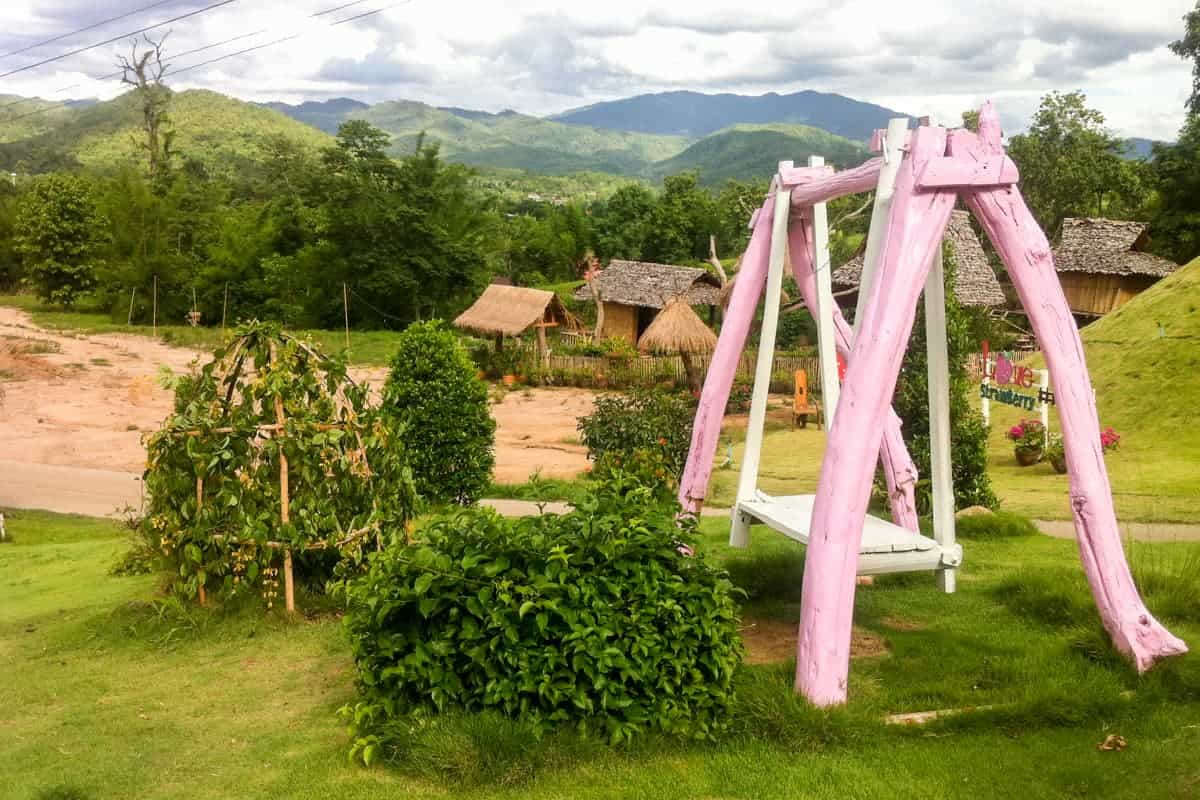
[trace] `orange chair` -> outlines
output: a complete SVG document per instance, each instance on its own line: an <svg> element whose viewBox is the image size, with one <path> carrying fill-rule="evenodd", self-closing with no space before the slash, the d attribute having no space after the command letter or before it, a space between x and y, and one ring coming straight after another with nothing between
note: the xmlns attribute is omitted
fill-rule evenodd
<svg viewBox="0 0 1200 800"><path fill-rule="evenodd" d="M793 412L793 429L798 421L801 428L806 428L811 414L820 426L820 406L809 402L807 374L803 368L795 371L795 386Z"/></svg>

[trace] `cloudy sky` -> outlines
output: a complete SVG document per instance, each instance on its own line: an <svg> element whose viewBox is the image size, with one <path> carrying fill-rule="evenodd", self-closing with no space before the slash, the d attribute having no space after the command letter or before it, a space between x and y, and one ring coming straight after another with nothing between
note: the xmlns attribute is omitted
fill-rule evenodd
<svg viewBox="0 0 1200 800"><path fill-rule="evenodd" d="M944 122L957 122L959 112L991 97L1011 133L1025 125L1044 91L1082 89L1118 134L1172 139L1178 129L1190 83L1190 68L1165 47L1182 33L1182 18L1195 0L1052 0L1041 2L954 0L778 2L779 9L725 0L606 0L584 4L525 0L474 3L469 0L364 0L318 18L308 17L352 0L235 0L225 5L155 30L152 35L170 30L167 48L175 70L297 33L296 39L183 72L172 80L177 88L206 87L249 100L301 101L347 95L369 101L412 99L442 105L543 114L638 93L680 89L740 93L785 92L808 88L836 92ZM11 52L151 4L154 0L2 0L0 8L0 73L208 6L221 0L166 0L127 18L17 54ZM0 94L38 95L46 98L109 97L120 91L118 82L93 80L112 72L121 43L109 45L0 78ZM340 19L391 6L375 16L331 26ZM182 53L240 36L240 40L189 55Z"/></svg>

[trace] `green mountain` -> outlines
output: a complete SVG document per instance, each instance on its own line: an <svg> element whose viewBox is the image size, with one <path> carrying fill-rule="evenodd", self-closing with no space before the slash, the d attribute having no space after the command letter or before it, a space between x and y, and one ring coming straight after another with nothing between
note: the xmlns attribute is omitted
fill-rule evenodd
<svg viewBox="0 0 1200 800"><path fill-rule="evenodd" d="M682 151L688 143L683 137L650 135L569 125L508 111L495 114L457 109L443 109L412 101L390 101L365 108L350 108L342 114L343 119L362 119L392 135L392 151L395 155L410 152L423 131L428 141L437 141L445 158L470 165L519 169L537 173L558 174L590 171L626 175L640 175L653 163Z"/></svg>
<svg viewBox="0 0 1200 800"><path fill-rule="evenodd" d="M708 185L719 184L729 179L767 178L777 171L778 161L787 158L799 165L805 164L810 155L822 155L827 163L841 168L858 165L870 156L865 145L814 127L786 124L737 125L705 137L678 154L655 164L650 174L657 178L685 171L698 170L701 183Z"/></svg>
<svg viewBox="0 0 1200 800"><path fill-rule="evenodd" d="M130 92L115 99L83 107L57 109L16 122L42 120L37 127L10 138L0 135L0 168L37 171L75 164L99 170L142 159L137 146L141 119L136 97ZM260 160L263 141L273 136L283 136L315 149L333 141L327 134L268 109L206 90L189 90L175 94L168 114L176 134L173 147L180 155L200 161L214 173L234 172L247 162ZM7 131L0 119L0 131Z"/></svg>
<svg viewBox="0 0 1200 800"><path fill-rule="evenodd" d="M77 112L75 108L37 98L23 98L19 96L0 94L0 143L18 141L47 132Z"/></svg>

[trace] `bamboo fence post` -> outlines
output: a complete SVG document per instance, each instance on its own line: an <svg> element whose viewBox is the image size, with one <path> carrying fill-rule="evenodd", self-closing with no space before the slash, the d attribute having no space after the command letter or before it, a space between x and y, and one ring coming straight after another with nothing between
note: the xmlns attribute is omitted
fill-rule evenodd
<svg viewBox="0 0 1200 800"><path fill-rule="evenodd" d="M136 285L131 292L131 298L127 320L127 327L132 325L132 317L134 306L134 302L136 294Z"/></svg>
<svg viewBox="0 0 1200 800"><path fill-rule="evenodd" d="M345 342L346 350L349 351L350 345L349 320L348 317L348 288L346 283L344 281L343 286L344 323L345 325Z"/></svg>
<svg viewBox="0 0 1200 800"><path fill-rule="evenodd" d="M157 277L156 273L153 277L153 300L152 323L152 334L155 338L157 335Z"/></svg>
<svg viewBox="0 0 1200 800"><path fill-rule="evenodd" d="M274 400L276 420L278 424L280 477L280 513L282 525L287 525L290 521L288 463L283 444L285 417L282 397L276 393ZM286 549L284 555L285 607L289 614L295 612L293 567L291 549ZM270 346L271 363L273 368L277 365L276 346L273 341Z"/></svg>
<svg viewBox="0 0 1200 800"><path fill-rule="evenodd" d="M197 476L196 481L196 512L198 516L202 504L203 494L203 476ZM202 581L199 585L198 597L200 606L206 606L206 590Z"/></svg>
<svg viewBox="0 0 1200 800"><path fill-rule="evenodd" d="M221 324L222 340L224 340L224 336L226 325L227 304L228 296L228 282L226 282L224 288L222 310L222 319Z"/></svg>

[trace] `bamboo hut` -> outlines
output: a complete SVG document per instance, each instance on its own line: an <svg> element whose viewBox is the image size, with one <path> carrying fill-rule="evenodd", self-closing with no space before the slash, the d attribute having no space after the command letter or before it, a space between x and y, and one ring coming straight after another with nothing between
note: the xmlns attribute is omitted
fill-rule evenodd
<svg viewBox="0 0 1200 800"><path fill-rule="evenodd" d="M646 352L679 353L690 386L693 391L700 391L700 376L691 356L710 353L717 347L717 337L692 309L685 299L678 297L669 302L645 330L638 343L639 349Z"/></svg>
<svg viewBox="0 0 1200 800"><path fill-rule="evenodd" d="M547 351L546 328L556 328L569 331L580 331L583 326L579 319L566 310L562 302L554 292L524 287L490 284L476 302L453 321L456 327L484 336L495 337L497 351L502 349L504 336L518 336L531 328L536 328L539 353L544 356Z"/></svg>
<svg viewBox="0 0 1200 800"><path fill-rule="evenodd" d="M1099 317L1117 308L1159 280L1175 271L1178 266L1170 260L1142 251L1146 244L1146 225L1140 222L1094 218L1066 218L1063 223L1061 241L1054 251L1054 259L1059 278L1072 313L1085 319Z"/></svg>
<svg viewBox="0 0 1200 800"><path fill-rule="evenodd" d="M956 268L954 284L954 293L961 306L1002 307L1006 304L1005 295L979 240L970 225L970 215L967 211L953 210L943 241L950 243L953 249ZM857 301L857 291L863 267L864 255L862 251L835 270L832 277L833 288L841 304L853 309Z"/></svg>
<svg viewBox="0 0 1200 800"><path fill-rule="evenodd" d="M603 327L599 332L600 338L621 338L633 345L637 344L661 310L672 300L683 297L690 306L720 306L720 280L703 269L646 262L614 260L594 278L603 311ZM593 301L591 288L586 285L575 291L575 298L589 302Z"/></svg>

